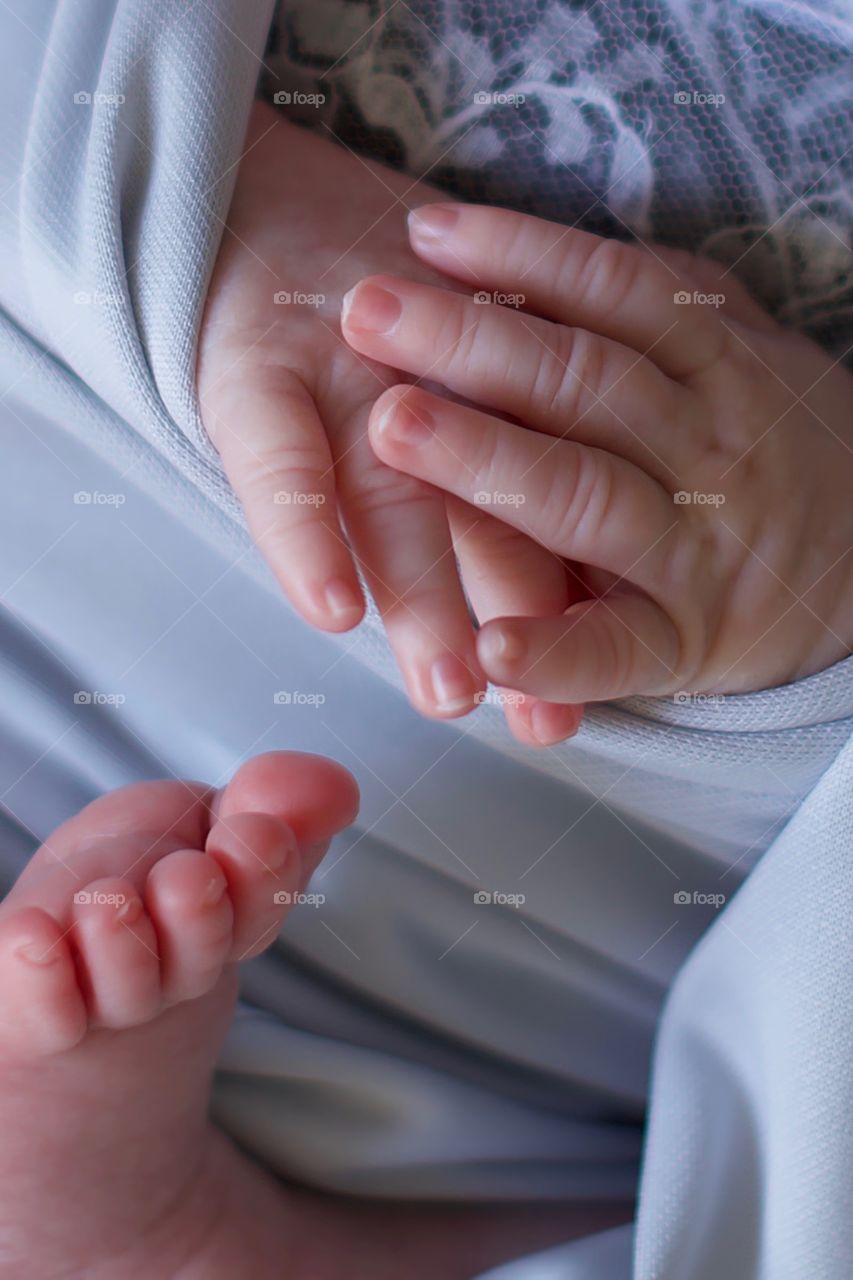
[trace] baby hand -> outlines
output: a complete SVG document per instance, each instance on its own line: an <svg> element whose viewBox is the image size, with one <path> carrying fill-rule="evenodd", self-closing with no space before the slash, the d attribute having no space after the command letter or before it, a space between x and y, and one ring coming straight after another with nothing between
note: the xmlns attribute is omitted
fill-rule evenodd
<svg viewBox="0 0 853 1280"><path fill-rule="evenodd" d="M307 131L288 124L267 105L255 106L201 329L197 378L202 417L255 539L292 603L307 621L327 631L345 631L359 623L364 607L355 566L357 560L375 599L414 704L427 715L449 717L471 711L485 682L477 664L474 630L459 580L442 493L380 463L368 444L366 419L379 392L402 376L354 354L341 339L338 320L342 295L362 275L381 268L415 273L436 283L440 278L416 260L406 237L403 211L417 189L421 200L434 194L403 175L382 169Z"/></svg>
<svg viewBox="0 0 853 1280"><path fill-rule="evenodd" d="M356 351L420 377L428 374L455 395L502 416L463 406L411 386L396 386L379 397L370 416L371 441L383 462L455 495L454 526L502 523L513 539L503 599L513 605L531 589L531 573L548 578L548 607L485 622L477 638L480 663L491 681L554 702L568 703L685 691L741 694L815 674L850 654L853 626L853 376L808 339L777 327L729 272L680 251L637 247L498 209L443 204L424 207L411 217L411 242L423 260L481 291L499 290L519 306L493 305L390 275L363 280L347 299L343 334ZM529 542L524 584L512 578L521 537ZM477 546L468 554L464 537L458 547L464 576L476 568ZM575 602L554 605L575 586Z"/></svg>

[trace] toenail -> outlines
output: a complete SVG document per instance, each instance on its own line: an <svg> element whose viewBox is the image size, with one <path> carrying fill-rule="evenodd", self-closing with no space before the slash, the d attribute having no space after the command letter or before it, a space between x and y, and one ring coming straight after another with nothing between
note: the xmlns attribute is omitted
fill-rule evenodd
<svg viewBox="0 0 853 1280"><path fill-rule="evenodd" d="M261 859L268 870L273 872L277 872L284 866L288 859L292 848L291 844L287 843L282 843L272 847Z"/></svg>
<svg viewBox="0 0 853 1280"><path fill-rule="evenodd" d="M125 925L129 925L136 922L142 914L142 904L139 898L135 897L130 897L119 905L116 912L116 920Z"/></svg>
<svg viewBox="0 0 853 1280"><path fill-rule="evenodd" d="M35 943L31 943L22 945L15 949L15 955L29 963L41 966L47 966L57 962L61 957L61 953L52 946L46 949Z"/></svg>
<svg viewBox="0 0 853 1280"><path fill-rule="evenodd" d="M202 901L205 905L212 906L216 905L221 901L225 894L227 886L227 882L221 877L216 877L209 880L207 885L202 894Z"/></svg>
<svg viewBox="0 0 853 1280"><path fill-rule="evenodd" d="M344 297L342 305L342 321L350 330L388 336L394 331L402 313L401 299L387 288L370 283L362 282L349 291Z"/></svg>

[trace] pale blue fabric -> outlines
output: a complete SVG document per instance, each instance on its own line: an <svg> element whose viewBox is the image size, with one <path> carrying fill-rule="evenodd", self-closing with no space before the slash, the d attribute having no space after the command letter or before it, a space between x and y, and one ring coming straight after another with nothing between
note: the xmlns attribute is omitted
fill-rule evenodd
<svg viewBox="0 0 853 1280"><path fill-rule="evenodd" d="M224 1060L218 1100L223 1118L259 1155L327 1186L373 1193L624 1198L634 1183L652 1037L665 992L690 947L659 1024L633 1261L630 1231L607 1233L501 1270L501 1280L841 1280L853 1263L851 914L853 659L798 685L702 708L640 699L592 713L578 741L535 760L507 739L497 708L485 707L470 726L423 726L407 710L374 617L339 674L356 709L337 698L326 737L306 713L277 727L261 744L328 747L330 733L367 754L372 723L391 736L377 772L399 794L420 773L437 814L444 803L453 814L452 847L468 855L469 877L404 814L367 839L383 790L375 778L358 865L349 854L328 870L329 928L345 938L360 924L383 932L377 962L338 958L304 914L266 965L255 968ZM164 557L181 521L211 543L193 554L239 564L242 642L263 648L279 624L300 680L335 642L302 641L254 556L232 497L201 431L192 390L195 335L272 14L272 3L113 0L38 0L0 9L0 281L4 527L5 657L2 665L4 802L17 818L12 854L20 856L24 825L40 836L50 808L34 781L49 778L57 810L70 809L94 790L168 767L215 777L265 729L242 672L233 707L203 703L216 673L199 630L169 640L149 685L125 672L128 647L147 623L137 590L122 598L118 540L94 523L77 549L61 503L99 483L139 493L140 517L126 522ZM547 946L522 949L517 919L500 913L439 960L469 921L474 887L512 887L538 854L577 825L561 859L543 858L523 919ZM96 689L122 678L130 691L128 707L81 722L63 701L82 672ZM828 63L846 52L851 15L838 4L822 26ZM674 892L708 891L714 882L728 898L722 913L675 905ZM445 802L427 752L452 749L457 794ZM55 500L31 501L40 452ZM152 615L173 588L164 573L152 578ZM485 792L494 808L489 821L461 802ZM383 712L356 734L358 700ZM86 569L101 538L103 578ZM143 490L172 510L159 521ZM782 24L781 6L752 6ZM25 773L13 763L29 750L34 764ZM595 825L582 817L594 798Z"/></svg>

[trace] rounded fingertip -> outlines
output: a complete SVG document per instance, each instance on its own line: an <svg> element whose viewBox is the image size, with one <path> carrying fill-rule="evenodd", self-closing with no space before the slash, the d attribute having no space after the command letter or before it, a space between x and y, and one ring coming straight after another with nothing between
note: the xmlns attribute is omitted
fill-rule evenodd
<svg viewBox="0 0 853 1280"><path fill-rule="evenodd" d="M524 659L526 652L526 644L518 628L508 621L493 621L484 625L477 636L477 650L480 661L487 674L498 683L505 683L502 673L517 669Z"/></svg>
<svg viewBox="0 0 853 1280"><path fill-rule="evenodd" d="M321 630L336 633L347 632L362 622L365 610L364 599L358 587L343 577L335 577L313 589L303 603L300 611L309 623Z"/></svg>
<svg viewBox="0 0 853 1280"><path fill-rule="evenodd" d="M529 720L531 731L538 745L545 747L555 745L576 735L583 717L583 707L572 704L564 705L541 701L535 701L531 708Z"/></svg>
<svg viewBox="0 0 853 1280"><path fill-rule="evenodd" d="M392 389L377 402L370 420L369 430L372 443L381 451L382 446L389 443L417 446L430 442L435 430L435 420L424 397L408 387Z"/></svg>
<svg viewBox="0 0 853 1280"><path fill-rule="evenodd" d="M450 716L461 715L473 709L478 691L478 682L466 663L456 655L448 653L435 660L430 669L430 683L435 707L440 714Z"/></svg>
<svg viewBox="0 0 853 1280"><path fill-rule="evenodd" d="M402 316L402 299L394 290L389 279L385 277L373 277L360 281L343 296L341 310L341 325L343 330L354 335L392 336Z"/></svg>
<svg viewBox="0 0 853 1280"><path fill-rule="evenodd" d="M323 593L323 602L328 615L336 628L349 629L360 621L364 612L364 602L360 591L351 583L342 578L335 578L326 584Z"/></svg>
<svg viewBox="0 0 853 1280"><path fill-rule="evenodd" d="M447 242L459 222L460 208L453 204L435 203L422 206L409 212L407 219L409 234L414 245L428 251L432 248L441 246Z"/></svg>
<svg viewBox="0 0 853 1280"><path fill-rule="evenodd" d="M447 652L434 659L430 664L411 669L409 682L412 701L422 713L432 718L447 719L460 717L472 711L481 701L484 682L476 668L454 653Z"/></svg>

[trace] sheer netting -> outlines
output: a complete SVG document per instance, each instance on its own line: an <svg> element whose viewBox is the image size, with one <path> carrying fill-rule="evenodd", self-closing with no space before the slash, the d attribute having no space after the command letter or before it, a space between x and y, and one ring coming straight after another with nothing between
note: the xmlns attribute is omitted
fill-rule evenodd
<svg viewBox="0 0 853 1280"><path fill-rule="evenodd" d="M653 239L708 254L732 269L782 322L804 330L845 359L853 342L853 145L853 5L837 0L808 3L716 0L289 0L279 6L263 79L263 93L279 97L290 118L336 135L345 145L446 187L463 199L507 205L608 235Z"/></svg>

